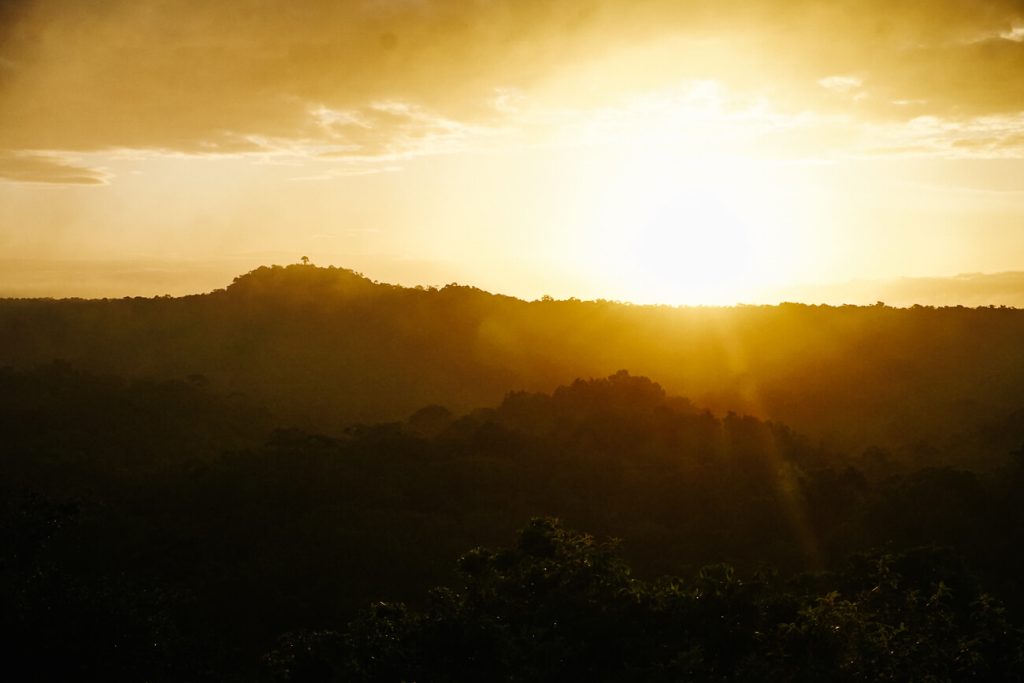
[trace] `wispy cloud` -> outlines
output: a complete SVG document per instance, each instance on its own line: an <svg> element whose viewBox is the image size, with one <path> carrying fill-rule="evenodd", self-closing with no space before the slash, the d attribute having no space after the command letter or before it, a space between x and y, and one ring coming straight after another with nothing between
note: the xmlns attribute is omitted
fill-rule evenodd
<svg viewBox="0 0 1024 683"><path fill-rule="evenodd" d="M918 117L900 125L874 126L871 131L871 148L867 150L872 155L888 155L951 158L1017 158L1024 155L1024 113L1007 115L951 118L930 116Z"/></svg>
<svg viewBox="0 0 1024 683"><path fill-rule="evenodd" d="M0 152L0 179L16 182L67 185L105 185L108 181L108 175L101 169L91 168L77 164L73 159L66 158L59 154L52 154L9 152Z"/></svg>
<svg viewBox="0 0 1024 683"><path fill-rule="evenodd" d="M1019 43L1024 41L1024 26L1018 25L1007 31L1000 32L999 37L1006 40Z"/></svg>
<svg viewBox="0 0 1024 683"><path fill-rule="evenodd" d="M818 84L827 89L841 93L847 93L851 91L860 89L863 85L863 81L859 78L855 76L845 75L832 75L818 80Z"/></svg>

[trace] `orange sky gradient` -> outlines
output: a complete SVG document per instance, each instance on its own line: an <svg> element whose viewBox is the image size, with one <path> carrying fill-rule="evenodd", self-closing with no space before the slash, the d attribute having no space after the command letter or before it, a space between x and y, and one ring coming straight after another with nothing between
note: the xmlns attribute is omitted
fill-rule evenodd
<svg viewBox="0 0 1024 683"><path fill-rule="evenodd" d="M354 268L376 279L410 285L458 282L526 298L550 295L680 304L720 304L853 296L796 285L1024 270L1024 5L1018 0L853 1L745 0L539 2L531 0L202 1L196 0L3 0L0 4L0 296L109 296L195 293L218 288L259 264L311 261Z"/></svg>

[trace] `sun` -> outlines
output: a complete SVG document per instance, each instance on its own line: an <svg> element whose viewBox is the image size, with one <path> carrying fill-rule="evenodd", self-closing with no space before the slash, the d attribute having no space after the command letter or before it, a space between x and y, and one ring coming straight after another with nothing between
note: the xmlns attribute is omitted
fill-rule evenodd
<svg viewBox="0 0 1024 683"><path fill-rule="evenodd" d="M697 304L728 304L758 300L764 290L791 275L800 251L785 217L785 193L778 192L769 166L740 158L693 159L673 154L673 150L633 150L625 164L620 158L595 190L588 218L591 223L589 246L593 269L618 291L625 291L630 301L642 303Z"/></svg>

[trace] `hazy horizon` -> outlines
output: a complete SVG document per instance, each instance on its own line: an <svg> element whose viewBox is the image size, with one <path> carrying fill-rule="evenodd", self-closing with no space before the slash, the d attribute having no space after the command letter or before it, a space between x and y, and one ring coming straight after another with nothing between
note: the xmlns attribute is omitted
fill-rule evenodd
<svg viewBox="0 0 1024 683"><path fill-rule="evenodd" d="M994 306L1024 307L1024 270L994 273L965 273L928 277L902 277L784 284L763 290L759 296L713 301L690 300L624 299L600 290L573 289L569 286L527 287L514 291L493 288L459 277L455 270L434 269L435 278L421 280L422 264L370 263L367 269L341 262L320 264L311 261L310 265L354 270L373 281L405 287L441 287L453 283L475 287L494 294L532 300L550 296L556 299L606 300L641 305L696 306L772 305L786 302L831 305L872 305L879 301L898 308L919 305L944 306ZM6 279L0 281L0 298L75 298L92 299L199 295L225 288L237 277L263 266L288 265L287 261L273 261L262 254L230 260L189 262L149 260L121 261L69 260L46 262L32 260L0 259L0 268Z"/></svg>

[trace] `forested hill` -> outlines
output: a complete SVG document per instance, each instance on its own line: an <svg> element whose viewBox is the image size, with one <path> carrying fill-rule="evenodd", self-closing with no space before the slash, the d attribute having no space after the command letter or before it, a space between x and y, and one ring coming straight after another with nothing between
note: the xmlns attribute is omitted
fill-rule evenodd
<svg viewBox="0 0 1024 683"><path fill-rule="evenodd" d="M621 369L657 378L666 389L722 413L730 409L784 422L812 437L849 450L874 445L918 450L922 458L965 441L984 442L999 456L1021 443L1012 428L1024 404L1024 310L997 308L908 308L798 305L689 308L640 306L604 301L524 301L467 287L409 288L377 283L346 269L295 265L260 268L236 279L226 290L179 298L100 300L0 300L0 364L23 369L60 358L83 370L154 379L193 377L220 391L240 393L296 425L334 433L350 422L400 419L426 404L441 404L457 412L498 402L510 390L548 391L577 377L607 376Z"/></svg>

